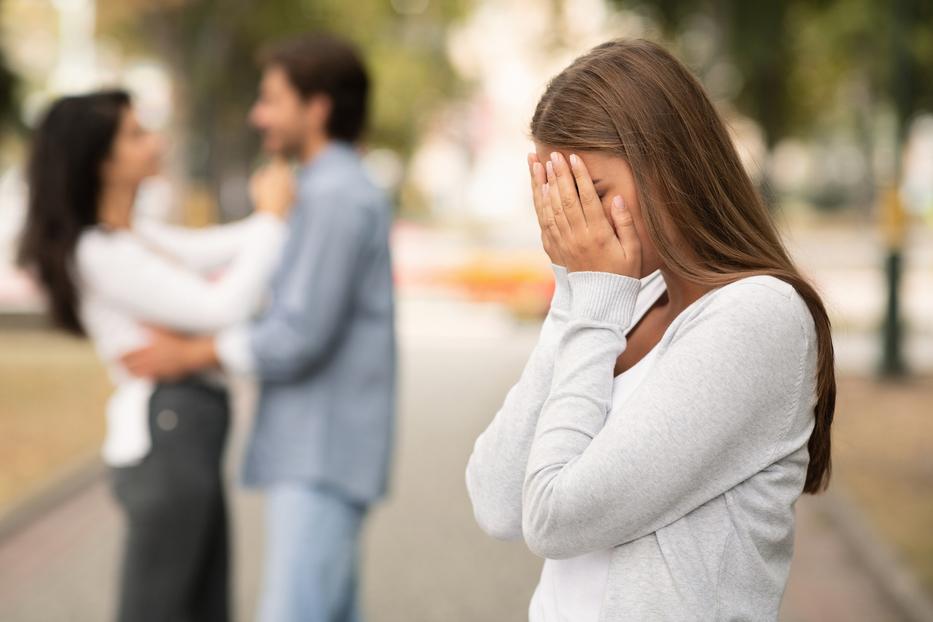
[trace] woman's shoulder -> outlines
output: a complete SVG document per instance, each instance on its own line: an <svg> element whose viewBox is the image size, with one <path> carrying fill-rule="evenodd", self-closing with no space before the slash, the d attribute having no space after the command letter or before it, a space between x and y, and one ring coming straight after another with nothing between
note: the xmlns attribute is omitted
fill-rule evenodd
<svg viewBox="0 0 933 622"><path fill-rule="evenodd" d="M813 319L806 302L793 285L777 277L769 275L756 275L741 278L708 293L704 304L698 309L693 319L700 320L704 319L733 326L752 340L757 339L768 341L778 336L786 338L803 336L803 345L809 348L815 341L815 329Z"/></svg>
<svg viewBox="0 0 933 622"><path fill-rule="evenodd" d="M758 301L774 300L776 296L789 300L800 299L799 295L796 290L790 283L772 275L755 275L738 279L720 288L725 292L732 291L743 297Z"/></svg>
<svg viewBox="0 0 933 622"><path fill-rule="evenodd" d="M792 319L802 322L804 318L810 316L809 310L805 301L793 285L786 281L771 275L756 275L739 279L723 287L724 293L728 299L739 301L741 304L754 307L769 317Z"/></svg>
<svg viewBox="0 0 933 622"><path fill-rule="evenodd" d="M145 251L129 232L108 230L98 226L86 227L79 237L75 250L75 264L78 271L85 277L92 276L102 271L109 272L128 269L137 264L140 255L146 255Z"/></svg>

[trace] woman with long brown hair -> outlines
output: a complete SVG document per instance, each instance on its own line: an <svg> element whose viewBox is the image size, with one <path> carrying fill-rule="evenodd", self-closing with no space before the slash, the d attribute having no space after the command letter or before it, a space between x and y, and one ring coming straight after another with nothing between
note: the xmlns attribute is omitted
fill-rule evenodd
<svg viewBox="0 0 933 622"><path fill-rule="evenodd" d="M546 561L528 613L532 622L635 620L777 620L793 550L794 504L801 493L816 493L826 487L830 472L830 428L836 399L830 322L818 294L790 259L769 213L741 165L724 124L695 77L662 47L647 41L616 40L595 47L550 81L530 124L536 152L529 156L531 183L545 251L553 263L557 287L538 342L520 378L476 444L467 468L467 485L478 524L495 538L521 538Z"/></svg>

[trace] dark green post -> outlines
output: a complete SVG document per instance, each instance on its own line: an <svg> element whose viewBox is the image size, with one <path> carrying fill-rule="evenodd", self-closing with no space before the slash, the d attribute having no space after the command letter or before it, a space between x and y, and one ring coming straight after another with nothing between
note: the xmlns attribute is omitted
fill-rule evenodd
<svg viewBox="0 0 933 622"><path fill-rule="evenodd" d="M881 217L887 244L887 254L885 265L887 288L886 312L882 327L882 356L879 372L884 377L902 377L908 372L903 357L899 289L902 271L902 255L906 234L907 218L899 193L902 169L902 159L912 101L911 62L904 35L905 22L909 8L907 0L895 0L891 5L893 12L891 39L893 47L891 77L896 114L895 145L895 156L893 184L883 202Z"/></svg>
<svg viewBox="0 0 933 622"><path fill-rule="evenodd" d="M889 248L885 264L886 280L888 288L886 310L883 325L883 346L880 372L883 377L900 377L905 375L907 370L905 365L901 346L902 342L902 324L900 318L900 312L899 289L900 285L902 250L897 248Z"/></svg>

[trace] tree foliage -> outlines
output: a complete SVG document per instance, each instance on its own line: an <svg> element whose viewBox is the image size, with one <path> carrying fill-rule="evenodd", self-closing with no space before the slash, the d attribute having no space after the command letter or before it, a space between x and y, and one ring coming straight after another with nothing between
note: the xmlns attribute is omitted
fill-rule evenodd
<svg viewBox="0 0 933 622"><path fill-rule="evenodd" d="M230 175L243 179L256 147L256 138L246 125L246 117L258 84L257 51L269 41L298 33L323 29L342 34L357 43L365 55L374 80L369 141L407 152L413 145L421 116L443 99L456 93L457 83L446 61L446 25L463 12L463 0L444 0L427 3L410 0L344 2L332 0L102 0L101 17L111 33L129 45L143 48L169 63L177 90L175 98L184 135L189 136L189 172L196 178L207 180L217 188Z"/></svg>
<svg viewBox="0 0 933 622"><path fill-rule="evenodd" d="M740 87L735 100L737 107L760 124L769 146L791 134L802 134L814 130L814 126L846 104L838 98L852 82L863 83L873 104L894 109L902 132L911 117L920 111L933 109L933 67L933 4L927 0L768 0L760 3L741 0L613 0L614 6L644 11L655 18L670 38L676 38L698 14L711 16L722 29L722 51L740 75Z"/></svg>

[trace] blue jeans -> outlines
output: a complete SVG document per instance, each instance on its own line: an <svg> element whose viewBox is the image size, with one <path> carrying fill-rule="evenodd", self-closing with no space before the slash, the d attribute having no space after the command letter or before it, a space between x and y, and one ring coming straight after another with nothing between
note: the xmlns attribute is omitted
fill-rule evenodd
<svg viewBox="0 0 933 622"><path fill-rule="evenodd" d="M359 536L366 509L364 505L352 502L333 490L309 484L296 482L275 485L266 490L266 553L263 592L260 601L258 618L260 622L361 622L362 618L357 591L358 578Z"/></svg>

